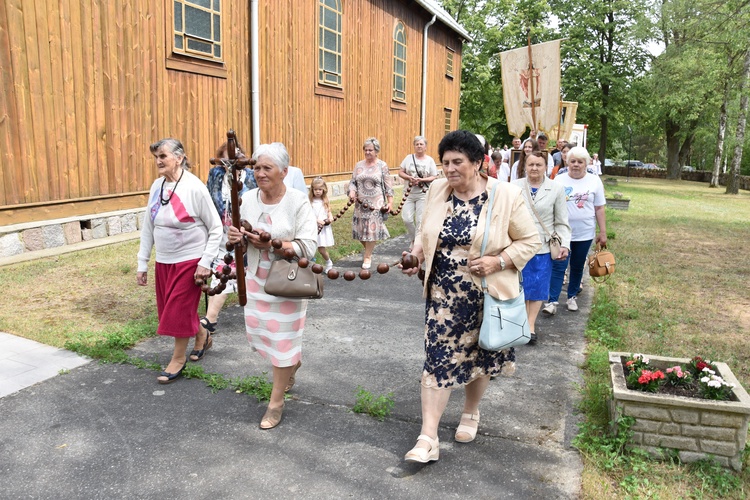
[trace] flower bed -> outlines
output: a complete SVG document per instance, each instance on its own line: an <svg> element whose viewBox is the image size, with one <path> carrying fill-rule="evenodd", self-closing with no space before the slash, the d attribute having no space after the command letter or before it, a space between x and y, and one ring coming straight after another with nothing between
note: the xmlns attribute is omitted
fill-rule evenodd
<svg viewBox="0 0 750 500"><path fill-rule="evenodd" d="M729 401L718 401L665 393L656 393L627 389L625 362L631 358L631 353L610 352L609 357L612 391L612 398L610 402L610 420L614 423L619 415L632 417L636 420L632 428L631 446L641 448L658 458L664 457L667 449L676 449L682 462L690 462L712 457L724 466L740 471L742 454L746 443L748 426L750 422L750 398L725 363L712 363L721 378L729 384L733 384ZM658 371L665 373L667 369L679 365L689 365L691 359L648 356L651 373Z"/></svg>

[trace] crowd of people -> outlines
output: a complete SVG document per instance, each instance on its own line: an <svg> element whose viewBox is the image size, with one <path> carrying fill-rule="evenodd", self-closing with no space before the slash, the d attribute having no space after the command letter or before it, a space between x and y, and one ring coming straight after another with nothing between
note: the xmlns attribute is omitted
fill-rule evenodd
<svg viewBox="0 0 750 500"><path fill-rule="evenodd" d="M516 349L489 351L478 346L485 292L500 300L513 299L523 289L533 345L541 339L536 327L539 313L556 314L564 277L569 266L566 309L576 311L587 254L593 242L606 244L605 199L596 164L585 148L559 141L553 151L547 151L547 137L540 132L523 141L515 136L511 149L493 150L485 138L461 129L444 135L437 148L441 174L434 159L427 154L427 139L417 135L397 174L410 189L401 212L409 237L409 252L419 264L402 270L405 275L423 274L423 296L425 301L424 360L421 376L422 428L414 446L404 460L423 463L439 460L438 426L453 389L464 388L464 407L454 437L458 443L474 441L480 422L480 403L492 377L514 373ZM151 188L138 253L137 284L146 286L150 255L155 247L155 286L159 334L175 338L171 359L156 381L164 385L179 379L188 361L199 362L212 346L220 311L228 293L236 291L236 283L227 280L224 292L210 296L204 317L199 316L200 284L225 265L225 246L246 241L246 283L245 328L250 347L272 366L273 389L259 428L270 429L281 423L286 393L293 388L302 360L302 343L308 300L269 295L264 288L273 262L291 256L313 260L319 252L326 272L334 265L327 249L334 244L328 186L321 177L313 178L308 191L301 169L290 166L290 156L282 143L262 144L253 151L253 167L239 170L240 215L253 229L232 226L230 162L226 142L216 150L221 163L210 170L207 185L189 172L190 164L180 140L165 138L151 145L158 175ZM382 148L377 138L369 137L363 143L364 159L355 164L346 193L354 206L351 237L363 245L362 269L370 269L376 242L390 237L386 222L393 206L393 178L387 164L378 157ZM238 145L233 157L245 158L245 151ZM279 249L265 233L282 242ZM191 338L195 338L192 351L186 353Z"/></svg>

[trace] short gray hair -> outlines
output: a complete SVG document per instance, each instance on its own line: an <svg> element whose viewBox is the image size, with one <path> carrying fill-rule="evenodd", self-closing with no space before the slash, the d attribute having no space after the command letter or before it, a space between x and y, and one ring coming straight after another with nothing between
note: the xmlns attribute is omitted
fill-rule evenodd
<svg viewBox="0 0 750 500"><path fill-rule="evenodd" d="M191 170L191 165L188 159L183 146L179 140L172 138L163 138L151 144L149 148L151 153L154 154L161 148L165 146L167 147L168 151L177 156L182 156L182 160L180 166L185 170Z"/></svg>
<svg viewBox="0 0 750 500"><path fill-rule="evenodd" d="M367 146L368 144L373 146L375 152L379 153L381 149L379 141L374 137L370 137L365 140L363 144L363 148Z"/></svg>
<svg viewBox="0 0 750 500"><path fill-rule="evenodd" d="M283 143L277 142L269 144L261 144L253 153L252 158L257 161L262 156L268 157L282 172L286 170L289 165L290 161L289 155L287 150Z"/></svg>
<svg viewBox="0 0 750 500"><path fill-rule="evenodd" d="M424 136L420 135L418 135L414 137L413 144L416 144L416 142L421 141L422 141L426 144L425 145L427 144L427 140Z"/></svg>
<svg viewBox="0 0 750 500"><path fill-rule="evenodd" d="M577 146L570 148L567 157L568 163L572 157L573 158L583 161L585 165L589 164L591 160L590 156L586 148L580 146Z"/></svg>

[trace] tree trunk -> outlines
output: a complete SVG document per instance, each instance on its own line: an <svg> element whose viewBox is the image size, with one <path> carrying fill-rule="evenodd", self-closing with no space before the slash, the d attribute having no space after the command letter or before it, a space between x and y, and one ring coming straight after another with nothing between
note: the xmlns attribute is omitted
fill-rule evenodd
<svg viewBox="0 0 750 500"><path fill-rule="evenodd" d="M717 144L712 175L709 187L719 187L719 178L724 146L724 140L726 131L727 115L727 104L729 93L729 79L725 79L724 84L723 100L720 108L719 125L717 135Z"/></svg>
<svg viewBox="0 0 750 500"><path fill-rule="evenodd" d="M601 132L600 133L599 158L601 162L602 166L602 172L605 173L606 150L608 131L608 118L607 114L602 114L600 117Z"/></svg>
<svg viewBox="0 0 750 500"><path fill-rule="evenodd" d="M681 179L681 167L679 163L679 156L680 146L679 139L677 135L680 129L679 124L668 118L665 124L665 131L667 146L667 179L677 180Z"/></svg>
<svg viewBox="0 0 750 500"><path fill-rule="evenodd" d="M746 51L743 76L740 83L739 92L741 96L740 109L736 131L736 141L732 161L732 165L727 180L727 185L726 194L738 194L739 190L739 178L740 166L743 152L744 138L748 107L748 93L746 89L750 84L750 47Z"/></svg>
<svg viewBox="0 0 750 500"><path fill-rule="evenodd" d="M678 154L680 169L686 164L686 159L688 158L692 144L695 134L694 132L690 132L686 137L683 142ZM693 130L696 128L691 124L688 130Z"/></svg>

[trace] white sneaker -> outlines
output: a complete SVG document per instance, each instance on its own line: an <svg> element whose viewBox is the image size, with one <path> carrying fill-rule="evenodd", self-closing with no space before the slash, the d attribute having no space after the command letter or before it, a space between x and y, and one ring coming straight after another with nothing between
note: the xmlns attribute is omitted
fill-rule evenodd
<svg viewBox="0 0 750 500"><path fill-rule="evenodd" d="M557 307L558 303L556 302L551 302L544 306L542 310L543 313L550 315L554 315L557 311Z"/></svg>
<svg viewBox="0 0 750 500"><path fill-rule="evenodd" d="M567 300L567 309L570 311L577 311L578 309L576 298L575 296L568 299Z"/></svg>
<svg viewBox="0 0 750 500"><path fill-rule="evenodd" d="M333 267L333 263L330 259L325 262L324 271L326 273Z"/></svg>

